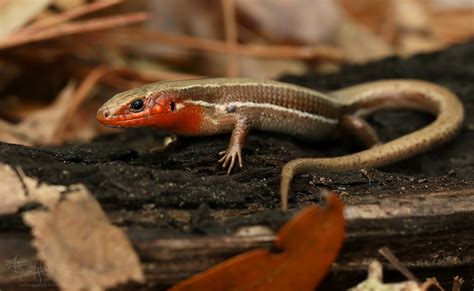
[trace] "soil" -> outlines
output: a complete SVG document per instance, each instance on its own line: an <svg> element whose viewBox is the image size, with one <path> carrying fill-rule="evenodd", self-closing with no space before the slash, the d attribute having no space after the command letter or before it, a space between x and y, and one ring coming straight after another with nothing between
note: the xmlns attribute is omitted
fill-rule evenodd
<svg viewBox="0 0 474 291"><path fill-rule="evenodd" d="M322 189L332 189L349 206L391 203L430 193L466 191L474 187L474 42L450 47L444 51L416 56L407 59L391 58L367 64L346 66L338 74L328 75L308 74L304 76L284 76L281 80L324 91L337 89L367 81L380 79L409 78L428 80L447 87L460 97L467 113L463 129L455 139L431 151L383 168L352 171L341 173L317 172L297 177L292 184L290 199L290 212L284 214L279 211L279 172L286 162L299 157L336 156L360 150L361 146L349 138L317 144L301 141L287 136L258 132L251 133L243 151L244 168L228 176L218 163L218 152L226 148L229 139L227 135L200 138L179 138L167 147L163 147L164 142L170 135L155 129L129 129L115 135L103 136L88 144L53 147L29 147L0 143L0 162L21 166L27 175L36 177L43 182L66 185L83 182L99 201L114 223L127 229L133 241L161 238L180 238L230 235L244 225L264 225L276 230L299 209L310 203L320 203ZM437 276L447 287L452 275L465 276L467 287L474 279L474 250L468 239L474 236L474 208L459 213L455 211L441 217L438 221L418 220L414 217L387 219L372 225L355 221L348 223L348 241L337 263L348 266L358 255L361 259L356 269L347 268L332 272L321 289L340 288L356 285L365 276L364 259L377 256L377 246L389 244L399 258L404 261L420 276ZM424 126L433 120L432 116L410 111L391 111L378 113L369 119L383 141L390 140ZM417 256L424 257L426 263L440 248L451 254L458 245L449 244L447 238L462 235L459 242L463 249L456 264L416 265ZM24 234L28 231L18 215L0 217L0 230ZM379 241L375 243L369 237L360 234L380 231ZM443 239L434 243L438 249L427 250L425 246L437 238ZM402 244L413 248L404 248L397 244L397 237L408 239ZM404 279L393 271L388 272L393 280ZM433 217L437 217L437 209L433 209Z"/></svg>

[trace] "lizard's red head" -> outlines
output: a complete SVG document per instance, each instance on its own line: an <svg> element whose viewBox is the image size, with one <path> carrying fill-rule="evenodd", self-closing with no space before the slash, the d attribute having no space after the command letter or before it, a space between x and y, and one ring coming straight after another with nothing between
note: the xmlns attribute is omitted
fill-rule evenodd
<svg viewBox="0 0 474 291"><path fill-rule="evenodd" d="M167 90L159 83L155 83L120 93L116 95L99 108L97 112L97 120L102 124L106 126L123 128L128 127L134 127L147 126L170 130L175 133L192 135L198 133L200 125L201 111L200 107L192 104L185 104L185 98L175 95L172 90Z"/></svg>

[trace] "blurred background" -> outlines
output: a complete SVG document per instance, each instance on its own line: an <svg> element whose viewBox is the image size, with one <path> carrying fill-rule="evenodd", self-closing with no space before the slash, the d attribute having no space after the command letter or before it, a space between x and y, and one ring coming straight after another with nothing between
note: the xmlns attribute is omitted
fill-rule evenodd
<svg viewBox="0 0 474 291"><path fill-rule="evenodd" d="M100 126L95 119L96 109L115 93L148 83L163 80L226 76L232 77L277 78L285 74L303 74L309 71L325 74L335 73L345 64L364 63L391 56L408 57L414 54L440 50L452 44L469 41L474 35L474 1L470 0L129 0L0 0L0 141L31 145L50 145L86 142L99 134L113 130Z"/></svg>

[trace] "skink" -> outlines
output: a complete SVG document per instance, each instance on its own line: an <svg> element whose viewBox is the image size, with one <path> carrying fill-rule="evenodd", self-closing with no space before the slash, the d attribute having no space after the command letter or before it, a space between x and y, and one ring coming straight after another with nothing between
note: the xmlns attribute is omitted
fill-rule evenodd
<svg viewBox="0 0 474 291"><path fill-rule="evenodd" d="M331 137L338 130L354 135L365 143L369 149L336 158L303 158L290 161L282 169L280 190L282 209L286 210L288 206L288 192L291 181L294 175L317 170L340 171L377 167L402 160L427 150L454 137L462 125L464 117L463 107L457 96L446 88L428 82L416 80L387 80L370 82L327 93L323 93L307 88L275 81L232 78L216 78L195 80L158 82L118 94L104 104L97 112L97 118L103 125L117 127L129 127L148 126L169 130L179 135L198 136L231 133L230 143L219 160L229 175L236 162L242 167L241 151L250 130L255 129L283 133L304 139L317 141ZM376 134L363 118L376 110L403 108L418 110L436 115L434 122L421 129L386 143L380 143Z"/></svg>

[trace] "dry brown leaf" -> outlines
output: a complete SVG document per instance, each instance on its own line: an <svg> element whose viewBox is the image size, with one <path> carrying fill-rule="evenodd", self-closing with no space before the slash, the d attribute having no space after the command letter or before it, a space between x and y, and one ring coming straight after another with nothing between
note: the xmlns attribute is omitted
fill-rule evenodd
<svg viewBox="0 0 474 291"><path fill-rule="evenodd" d="M8 143L27 145L32 145L33 143L26 134L21 132L12 124L0 119L0 141Z"/></svg>
<svg viewBox="0 0 474 291"><path fill-rule="evenodd" d="M84 4L88 4L86 0L54 0L54 4L59 8L63 10L67 10L70 9L75 8Z"/></svg>
<svg viewBox="0 0 474 291"><path fill-rule="evenodd" d="M239 55L238 67L249 65L253 67L258 67L260 63L250 64L249 60L240 56L247 56L267 58L264 62L269 65L259 67L258 72L247 69L247 74L241 70L239 75L265 78L276 76L280 71L272 71L275 67L280 68L282 64L271 65L275 59L294 58L301 64L301 59L326 60L337 63L342 61L344 55L334 46L320 44L322 40L332 39L333 33L338 26L340 18L338 7L332 1L320 0L288 0L252 1L247 0L223 1L221 6L227 6L234 1L237 9L237 25L239 45L231 45L221 40L224 33L223 28L235 26L228 13L223 13L228 17L222 17L219 5L202 4L203 1L163 0L151 1L151 12L153 16L150 24L154 31L129 31L132 35L125 35L121 32L121 36L114 38L114 42L121 42L120 38L127 42L141 43L140 49L146 49L147 54L165 55L174 58L187 57L183 49L189 48L207 52L205 56L207 65L201 68L201 73L208 75L225 75L223 63L227 55ZM227 73L236 74L236 59L232 57L232 66ZM261 40L273 40L284 45L265 44ZM311 43L301 47L294 44ZM176 47L172 49L165 45L172 45ZM210 1L216 4L221 1ZM219 51L219 55L211 54ZM287 13L289 8L293 13ZM197 14L202 17L192 17ZM242 65L242 58L246 62ZM155 43L161 44L158 48Z"/></svg>
<svg viewBox="0 0 474 291"><path fill-rule="evenodd" d="M4 164L0 164L0 214L9 214L17 212L19 208L30 202L37 202L47 206L52 206L59 200L61 191L67 190L65 186L57 185L39 184L37 180L33 178L25 176L20 167L16 171L9 166Z"/></svg>
<svg viewBox="0 0 474 291"><path fill-rule="evenodd" d="M449 44L465 41L474 37L474 7L461 8L457 9L443 9L432 7L430 11L431 15L431 29L437 38L444 43Z"/></svg>
<svg viewBox="0 0 474 291"><path fill-rule="evenodd" d="M72 121L76 112L78 111L79 107L84 101L102 78L109 70L106 66L101 66L92 70L81 83L68 104L64 108L63 118L61 118L61 122L56 123L55 131L52 136L51 142L56 143L61 143L64 139L64 134L67 127Z"/></svg>
<svg viewBox="0 0 474 291"><path fill-rule="evenodd" d="M62 290L103 290L131 280L144 282L144 275L138 258L126 236L118 227L111 225L100 206L83 185L73 185L76 191L68 194L64 200L47 210L36 210L25 213L23 217L26 224L31 227L34 238L33 244L38 251L38 255L45 265L47 272Z"/></svg>
<svg viewBox="0 0 474 291"><path fill-rule="evenodd" d="M27 193L30 200L41 204L47 207L52 207L57 204L61 196L61 193L67 190L67 187L62 185L52 185L45 183L39 183L36 179L29 177L25 176L21 169L18 168L21 178L26 188Z"/></svg>
<svg viewBox="0 0 474 291"><path fill-rule="evenodd" d="M75 117L79 107L88 96L97 83L104 75L109 70L104 67L99 67L91 71L76 90L73 82L70 82L59 94L53 103L47 107L32 113L18 125L9 124L0 120L0 140L6 142L27 145L42 145L61 144L67 137L71 138L71 133L65 134L67 127L71 122L74 116ZM87 129L82 123L82 127L77 129L83 132ZM90 134L86 137L90 138L94 135ZM78 137L72 134L72 137Z"/></svg>
<svg viewBox="0 0 474 291"><path fill-rule="evenodd" d="M368 269L368 276L366 280L360 283L356 286L348 290L351 291L365 291L369 290L376 291L427 291L430 287L434 287L439 286L435 279L428 279L423 283L419 285L414 281L408 281L393 283L383 283L383 271L382 266L380 262L375 260L369 264Z"/></svg>
<svg viewBox="0 0 474 291"><path fill-rule="evenodd" d="M398 0L392 2L394 13L394 19L398 28L403 30L407 30L428 31L430 25L429 21L429 17L425 7L420 2L411 0Z"/></svg>
<svg viewBox="0 0 474 291"><path fill-rule="evenodd" d="M0 214L7 214L14 213L22 206L29 202L39 202L49 210L33 210L23 214L24 221L31 227L34 238L33 244L38 251L38 255L45 265L49 276L64 290L102 290L132 280L144 282L144 275L138 258L126 236L118 227L111 225L99 204L87 190L84 185L79 184L70 186L73 192L66 195L64 200L60 201L61 195L67 188L60 185L39 184L36 179L25 176L20 168L16 171L7 165L0 164Z"/></svg>
<svg viewBox="0 0 474 291"><path fill-rule="evenodd" d="M399 55L404 56L409 56L415 54L415 53L428 52L440 49L442 47L442 43L434 37L434 35L430 34L431 28L430 18L427 9L421 2L408 0L393 1L393 3L396 26L400 32L397 43L397 50Z"/></svg>
<svg viewBox="0 0 474 291"><path fill-rule="evenodd" d="M337 0L346 14L349 21L353 21L381 37L388 43L392 43L396 35L396 30L393 9L393 2L399 0L356 0L358 1L350 0Z"/></svg>
<svg viewBox="0 0 474 291"><path fill-rule="evenodd" d="M308 69L306 65L300 61L296 60L282 59L271 59L247 58L243 58L239 60L240 71L242 75L248 77L252 78L265 79L276 79L283 75L288 74L301 75L305 73Z"/></svg>
<svg viewBox="0 0 474 291"><path fill-rule="evenodd" d="M378 36L363 26L349 20L345 20L342 24L338 33L337 42L340 48L344 51L347 61L358 63L363 63L371 60L383 58L394 54L394 52L388 43L384 41L384 39Z"/></svg>
<svg viewBox="0 0 474 291"><path fill-rule="evenodd" d="M20 28L31 20L45 9L53 0L10 0L2 4L0 11L0 38L4 37L11 34L16 30Z"/></svg>
<svg viewBox="0 0 474 291"><path fill-rule="evenodd" d="M415 54L422 53L428 53L442 48L443 44L434 37L421 36L417 34L407 34L400 38L398 43L397 52L400 56L404 57L408 57Z"/></svg>
<svg viewBox="0 0 474 291"><path fill-rule="evenodd" d="M71 81L59 94L53 104L46 108L33 113L26 119L21 122L17 127L18 131L27 134L33 143L38 144L50 144L52 141L56 132L57 128L62 122L68 112L68 109L75 91L75 84Z"/></svg>
<svg viewBox="0 0 474 291"><path fill-rule="evenodd" d="M27 203L29 199L26 195L25 190L18 174L8 165L0 164L0 202L1 200L0 209L0 215L16 213L20 207Z"/></svg>
<svg viewBox="0 0 474 291"><path fill-rule="evenodd" d="M448 8L454 9L465 8L469 9L470 8L474 8L474 2L471 0L454 0L456 1L450 0L421 0L431 5L440 7L441 8Z"/></svg>
<svg viewBox="0 0 474 291"><path fill-rule="evenodd" d="M284 42L291 41L303 44L315 44L331 40L342 18L337 5L334 1L320 0L262 0L258 1L250 0L237 0L236 3L240 13L251 19L255 26L251 29L257 29L269 39L278 42Z"/></svg>

